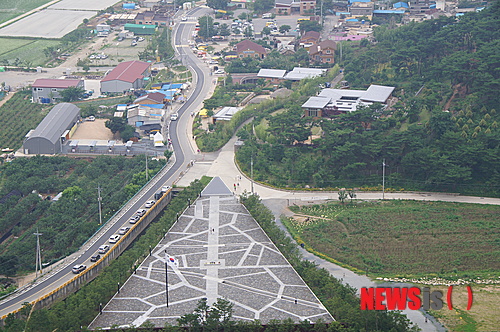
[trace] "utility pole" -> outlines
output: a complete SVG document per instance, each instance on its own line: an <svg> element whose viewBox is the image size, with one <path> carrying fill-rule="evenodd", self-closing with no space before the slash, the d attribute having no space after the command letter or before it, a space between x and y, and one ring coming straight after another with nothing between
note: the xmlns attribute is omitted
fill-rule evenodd
<svg viewBox="0 0 500 332"><path fill-rule="evenodd" d="M251 191L253 195L254 192L254 186L253 171L253 154L251 157Z"/></svg>
<svg viewBox="0 0 500 332"><path fill-rule="evenodd" d="M147 149L146 151L146 155L145 153L146 161L146 183L148 180L148 160Z"/></svg>
<svg viewBox="0 0 500 332"><path fill-rule="evenodd" d="M99 220L99 225L102 225L102 208L101 204L102 200L101 193L101 188L99 183L97 188L98 192L98 202Z"/></svg>
<svg viewBox="0 0 500 332"><path fill-rule="evenodd" d="M42 272L41 251L40 246L39 237L44 234L38 232L38 228L37 227L37 232L32 234L37 237L36 260L36 277L38 277L38 268L40 271L40 275Z"/></svg>
<svg viewBox="0 0 500 332"><path fill-rule="evenodd" d="M382 163L383 169L383 191L382 195L383 193L382 199L386 198L385 197L385 169L386 165L385 163L385 159L383 159L383 165Z"/></svg>

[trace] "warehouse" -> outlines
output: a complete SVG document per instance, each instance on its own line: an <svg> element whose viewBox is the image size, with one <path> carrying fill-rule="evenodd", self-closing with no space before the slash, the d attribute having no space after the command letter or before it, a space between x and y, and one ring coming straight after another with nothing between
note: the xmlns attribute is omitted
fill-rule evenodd
<svg viewBox="0 0 500 332"><path fill-rule="evenodd" d="M136 35L153 35L156 31L157 27L156 25L144 24L134 24L128 23L124 25L124 30L127 30L134 33Z"/></svg>
<svg viewBox="0 0 500 332"><path fill-rule="evenodd" d="M145 62L135 60L133 61L123 62L118 65L101 80L101 93L121 93L133 89L141 89L144 85L144 79L149 76L150 64Z"/></svg>
<svg viewBox="0 0 500 332"><path fill-rule="evenodd" d="M23 152L26 154L55 154L61 152L64 141L70 138L72 134L76 129L78 121L80 117L80 109L75 105L68 103L60 103L53 107L47 115L34 130L29 131L23 144Z"/></svg>

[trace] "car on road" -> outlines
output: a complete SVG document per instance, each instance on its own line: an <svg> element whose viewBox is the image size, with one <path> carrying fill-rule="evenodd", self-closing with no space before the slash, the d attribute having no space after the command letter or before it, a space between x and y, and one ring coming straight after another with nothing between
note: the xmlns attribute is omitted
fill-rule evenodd
<svg viewBox="0 0 500 332"><path fill-rule="evenodd" d="M129 223L134 224L140 219L140 216L139 215L135 215L131 217L129 221Z"/></svg>
<svg viewBox="0 0 500 332"><path fill-rule="evenodd" d="M98 250L98 251L100 254L104 254L109 250L110 246L108 245L101 245Z"/></svg>
<svg viewBox="0 0 500 332"><path fill-rule="evenodd" d="M187 17L183 16L181 19L181 21L187 21Z"/></svg>
<svg viewBox="0 0 500 332"><path fill-rule="evenodd" d="M130 227L122 227L118 232L118 234L123 235L127 233L130 229Z"/></svg>
<svg viewBox="0 0 500 332"><path fill-rule="evenodd" d="M114 243L118 242L119 238L120 240L120 236L121 235L116 234L112 235L109 239L109 243Z"/></svg>
<svg viewBox="0 0 500 332"><path fill-rule="evenodd" d="M136 214L141 217L148 211L144 209L140 209L138 210L137 210Z"/></svg>
<svg viewBox="0 0 500 332"><path fill-rule="evenodd" d="M147 201L145 204L146 209L147 208L151 208L155 203L155 200L149 200L151 201Z"/></svg>
<svg viewBox="0 0 500 332"><path fill-rule="evenodd" d="M75 274L78 274L85 270L86 268L86 266L82 264L78 264L80 265L76 265L72 268L72 272Z"/></svg>
<svg viewBox="0 0 500 332"><path fill-rule="evenodd" d="M178 115L177 113L173 113L170 118L172 122L173 121L176 121L178 119Z"/></svg>
<svg viewBox="0 0 500 332"><path fill-rule="evenodd" d="M90 258L91 263L92 262L96 262L101 258L100 254L96 254L94 255Z"/></svg>

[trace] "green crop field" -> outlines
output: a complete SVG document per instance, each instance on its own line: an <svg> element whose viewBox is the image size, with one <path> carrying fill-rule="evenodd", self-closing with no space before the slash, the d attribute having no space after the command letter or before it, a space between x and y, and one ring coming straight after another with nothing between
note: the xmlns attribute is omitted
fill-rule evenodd
<svg viewBox="0 0 500 332"><path fill-rule="evenodd" d="M60 41L54 40L19 38L0 38L0 64L16 65L16 60L17 58L17 65L23 65L25 66L29 63L31 67L45 64L48 59L44 53L44 49L51 47L56 47L60 45Z"/></svg>
<svg viewBox="0 0 500 332"><path fill-rule="evenodd" d="M298 207L291 207L298 214L289 225L297 237L315 250L345 264L379 276L446 274L484 272L500 272L500 229L498 225L500 206L438 202L396 201L384 201L380 202L356 202L344 205L336 203Z"/></svg>
<svg viewBox="0 0 500 332"><path fill-rule="evenodd" d="M7 21L16 17L17 16L36 8L49 2L51 0L2 0L0 3L0 23Z"/></svg>
<svg viewBox="0 0 500 332"><path fill-rule="evenodd" d="M16 149L20 148L25 135L30 129L34 129L38 124L50 110L54 105L49 105L31 104L31 91L21 91L16 93L13 97L0 107L0 148L9 148Z"/></svg>

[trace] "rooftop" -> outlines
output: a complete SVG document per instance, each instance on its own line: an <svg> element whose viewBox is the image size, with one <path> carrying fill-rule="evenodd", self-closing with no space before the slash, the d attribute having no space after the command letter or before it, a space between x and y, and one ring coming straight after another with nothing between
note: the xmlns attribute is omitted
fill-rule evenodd
<svg viewBox="0 0 500 332"><path fill-rule="evenodd" d="M249 40L243 40L235 45L235 48L237 53L241 53L248 50L252 50L259 53L265 54L267 53L266 49L262 46L256 43Z"/></svg>
<svg viewBox="0 0 500 332"><path fill-rule="evenodd" d="M274 69L260 69L257 75L258 77L269 78L283 78L286 72L286 70Z"/></svg>
<svg viewBox="0 0 500 332"><path fill-rule="evenodd" d="M57 142L60 138L61 134L65 131L77 114L79 114L80 109L76 106L70 103L60 103L55 105L47 115L31 133L29 139L37 137L42 137L48 140L53 143Z"/></svg>
<svg viewBox="0 0 500 332"><path fill-rule="evenodd" d="M148 68L149 68L150 64L145 62L135 60L131 61L123 62L119 64L110 72L109 72L101 82L105 82L115 80L123 81L131 83L135 82L138 79L144 78L144 74Z"/></svg>
<svg viewBox="0 0 500 332"><path fill-rule="evenodd" d="M32 87L43 88L63 88L74 87L78 86L78 84L82 82L82 80L74 79L38 79L33 83Z"/></svg>

